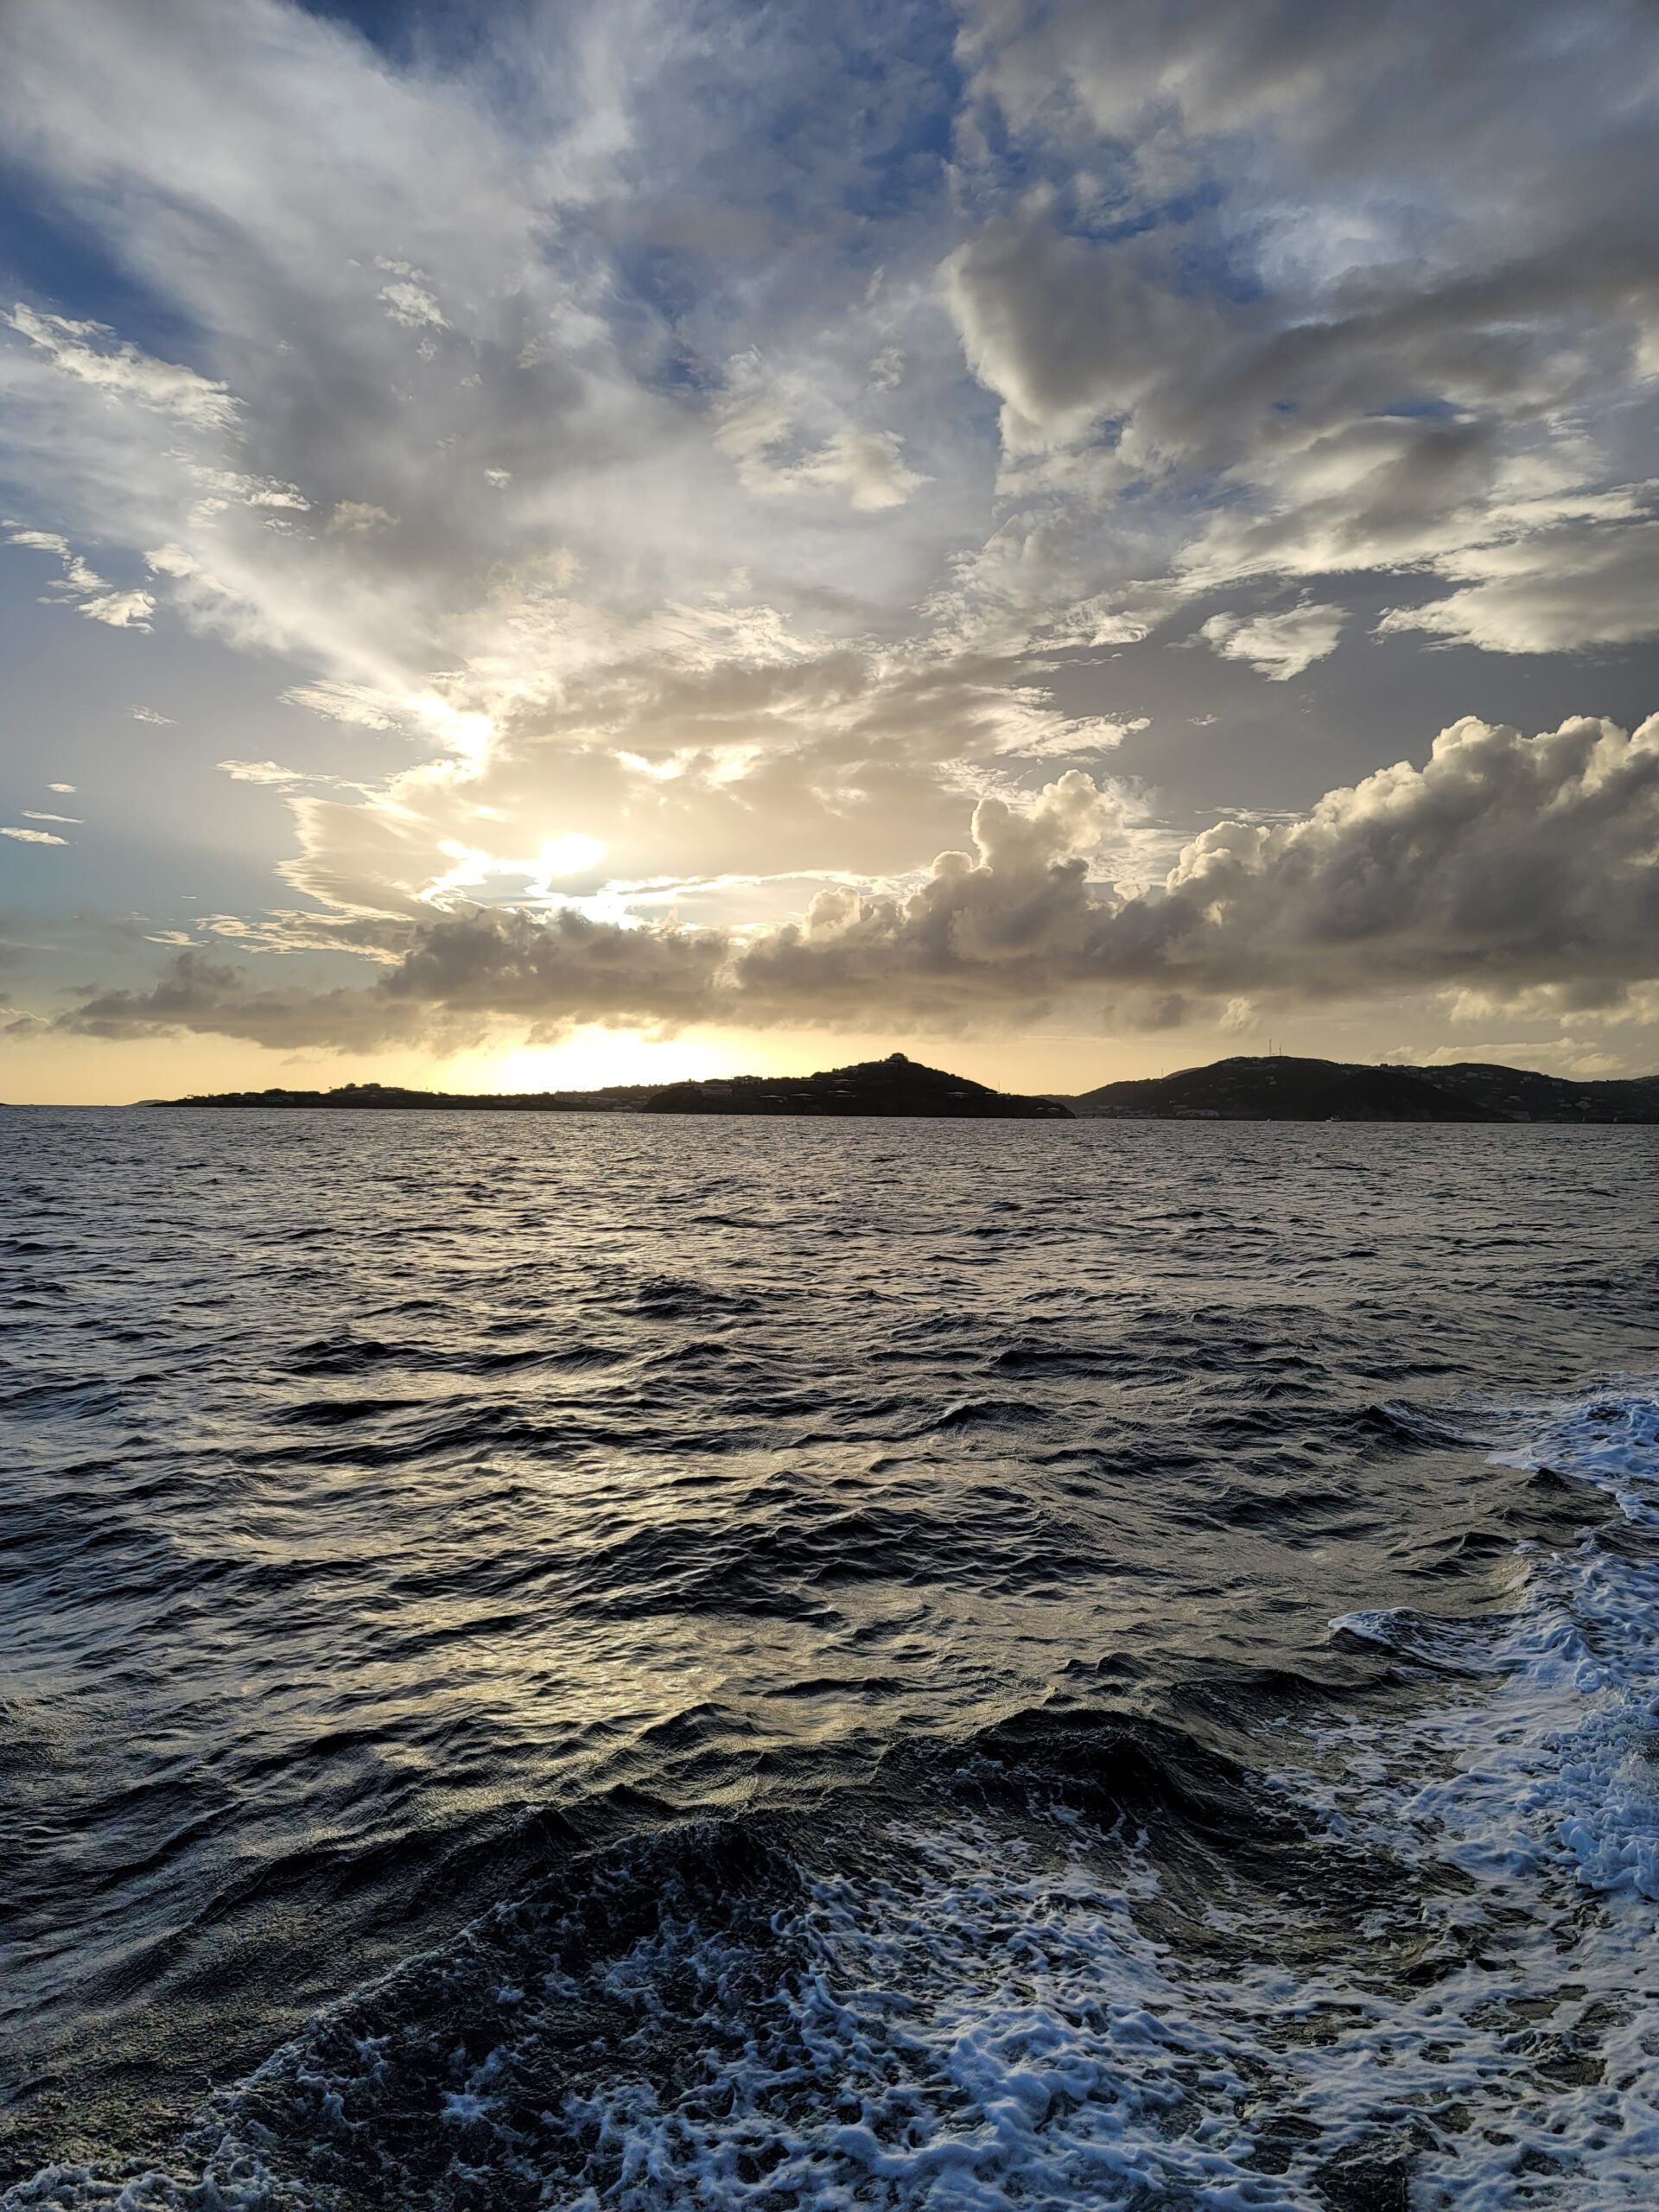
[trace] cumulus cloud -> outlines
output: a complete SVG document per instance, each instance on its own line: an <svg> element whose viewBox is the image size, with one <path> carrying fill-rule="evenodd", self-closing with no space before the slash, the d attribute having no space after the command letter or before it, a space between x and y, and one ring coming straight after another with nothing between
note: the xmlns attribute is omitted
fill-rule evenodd
<svg viewBox="0 0 1659 2212"><path fill-rule="evenodd" d="M1441 733L1422 769L1403 763L1326 796L1308 816L1280 823L1222 823L1192 842L1155 890L1119 898L1090 896L1080 866L1042 851L1043 810L1023 823L1017 859L983 838L978 863L950 855L910 901L830 918L835 926L781 933L746 955L740 971L749 986L784 980L809 1003L819 991L849 1009L894 993L899 1007L920 1014L978 998L1010 996L1035 1007L1084 988L1132 995L1145 1010L1271 993L1310 999L1439 988L1456 978L1481 978L1488 989L1549 987L1612 997L1659 971L1659 718L1632 734L1586 718L1535 739L1469 719Z"/></svg>
<svg viewBox="0 0 1659 2212"><path fill-rule="evenodd" d="M1244 661L1271 680L1283 682L1296 676L1334 651L1346 619L1342 608L1305 601L1292 609L1247 617L1231 613L1220 613L1204 622L1199 633L1215 652L1225 658Z"/></svg>
<svg viewBox="0 0 1659 2212"><path fill-rule="evenodd" d="M707 1013L728 948L719 932L618 926L565 909L543 920L519 913L446 918L423 928L414 946L380 985L385 995L400 1007L440 1006L446 1014L505 1017L555 1029L576 1020L687 1021Z"/></svg>
<svg viewBox="0 0 1659 2212"><path fill-rule="evenodd" d="M1618 993L1659 970L1659 717L1629 734L1610 722L1585 716L1534 738L1470 717L1441 732L1422 768L1402 762L1328 795L1306 817L1273 824L1220 823L1192 842L1166 880L1166 902L1200 919L1190 946L1203 949L1202 972L1215 978L1236 968L1238 987L1313 994L1473 982L1503 992L1543 986Z"/></svg>
<svg viewBox="0 0 1659 2212"><path fill-rule="evenodd" d="M1235 1029L1250 1026L1261 1004L1477 990L1495 1002L1546 993L1560 1005L1611 1006L1659 978L1659 716L1630 734L1608 721L1580 717L1535 737L1469 718L1440 733L1421 767L1403 762L1327 795L1308 814L1278 822L1225 820L1188 842L1162 881L1147 889L1116 888L1094 876L1090 858L1123 827L1122 803L1074 769L1022 807L988 794L973 814L973 850L946 850L908 893L826 887L799 921L754 933L622 924L564 909L549 916L478 909L363 925L387 965L359 993L275 992L186 954L150 993L93 992L59 1025L110 1037L181 1027L360 1046L378 1039L482 1033L503 1023L550 1036L572 1022L855 1025L896 1019L939 1028L1030 1021L1058 1004L1113 1005L1132 1019L1166 1027L1202 1008Z"/></svg>

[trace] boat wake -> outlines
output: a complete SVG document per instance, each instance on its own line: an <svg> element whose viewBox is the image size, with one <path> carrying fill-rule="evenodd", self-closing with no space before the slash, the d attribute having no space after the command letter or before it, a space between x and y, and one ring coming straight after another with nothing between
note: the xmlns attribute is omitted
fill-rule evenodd
<svg viewBox="0 0 1659 2212"><path fill-rule="evenodd" d="M1285 1682L1272 1711L1209 1682L1185 1725L1071 1700L1015 1715L963 1742L891 1751L873 1779L826 1785L814 1803L654 1829L584 1856L324 2015L202 2113L172 2169L124 2176L52 2166L11 2190L3 2204L70 2212L355 2212L355 2208L784 2209L1222 2206L1267 2212L1646 2206L1659 2165L1659 1977L1648 1971L1659 1896L1659 1397L1630 1388L1481 1423L1488 1448L1545 1493L1599 1490L1618 1510L1564 1548L1521 1537L1504 1610L1458 1619L1402 1610L1345 1618L1332 1635L1376 1662L1370 1686L1350 1697Z"/></svg>

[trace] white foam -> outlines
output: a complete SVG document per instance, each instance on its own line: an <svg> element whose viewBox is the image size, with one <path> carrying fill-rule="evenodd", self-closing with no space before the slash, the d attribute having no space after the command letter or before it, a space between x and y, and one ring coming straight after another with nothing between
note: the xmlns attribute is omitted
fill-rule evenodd
<svg viewBox="0 0 1659 2212"><path fill-rule="evenodd" d="M1369 2162L1374 2187L1410 2164L1413 2207L1605 2212L1659 2200L1659 1999L1653 1773L1644 1757L1659 1675L1659 1566L1588 1538L1564 1555L1530 1551L1522 1602L1500 1621L1433 1624L1377 1616L1357 1626L1405 1649L1427 1638L1443 1665L1451 1643L1476 1679L1408 1721L1348 1724L1320 1743L1322 1780L1281 1777L1284 1796L1321 1815L1335 1840L1384 1856L1403 1872L1404 1907L1380 1903L1344 1955L1313 1973L1276 1957L1280 1931L1259 1907L1218 1900L1210 1921L1249 1961L1226 1971L1148 1935L1149 1861L1115 1884L1077 1822L1058 1827L1052 1852L981 1821L902 1834L907 1872L884 1883L821 1883L786 1934L810 1966L777 1993L788 2020L753 2037L719 2095L662 2104L652 2079L617 2075L568 2110L621 2170L563 2199L573 2207L741 2204L744 2154L764 2153L766 2202L823 2208L1180 2205L1318 2212L1334 2165ZM1659 1486L1659 1403L1639 1392L1556 1408L1512 1459L1599 1480L1641 1521ZM666 1929L612 1970L616 1993L663 1987L689 1931ZM1441 1962L1421 1985L1400 1970L1408 1944ZM723 1967L705 1948L699 1967L718 1982ZM1262 2171L1269 2143L1285 2171Z"/></svg>
<svg viewBox="0 0 1659 2212"><path fill-rule="evenodd" d="M291 2181L280 2181L268 2172L257 2158L227 2145L224 2156L212 2158L203 2171L191 2177L150 2169L130 2177L114 2180L90 2167L54 2164L8 2190L0 2201L8 2208L40 2208L40 2212L321 2212L314 2196Z"/></svg>

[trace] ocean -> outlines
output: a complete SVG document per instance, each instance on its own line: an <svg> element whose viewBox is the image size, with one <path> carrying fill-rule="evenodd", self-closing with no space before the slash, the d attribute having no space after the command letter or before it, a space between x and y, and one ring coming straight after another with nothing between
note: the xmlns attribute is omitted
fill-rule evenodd
<svg viewBox="0 0 1659 2212"><path fill-rule="evenodd" d="M1659 2198L1659 1146L1648 1128L958 1123L16 1109L0 1117L8 1166L0 1233L0 1941L3 2206L302 2212L1204 2207L1282 2212L1651 2207Z"/></svg>

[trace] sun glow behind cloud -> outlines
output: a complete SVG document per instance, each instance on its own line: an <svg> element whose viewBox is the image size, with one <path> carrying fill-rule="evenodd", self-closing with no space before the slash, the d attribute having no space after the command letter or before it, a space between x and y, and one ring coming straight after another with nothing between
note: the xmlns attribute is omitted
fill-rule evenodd
<svg viewBox="0 0 1659 2212"><path fill-rule="evenodd" d="M619 1084L664 1083L683 1077L722 1077L742 1072L786 1072L794 1070L797 1056L792 1041L783 1047L741 1034L696 1032L658 1039L633 1032L591 1027L580 1030L556 1046L518 1046L505 1052L462 1054L443 1065L438 1077L442 1088L501 1092L594 1088Z"/></svg>

